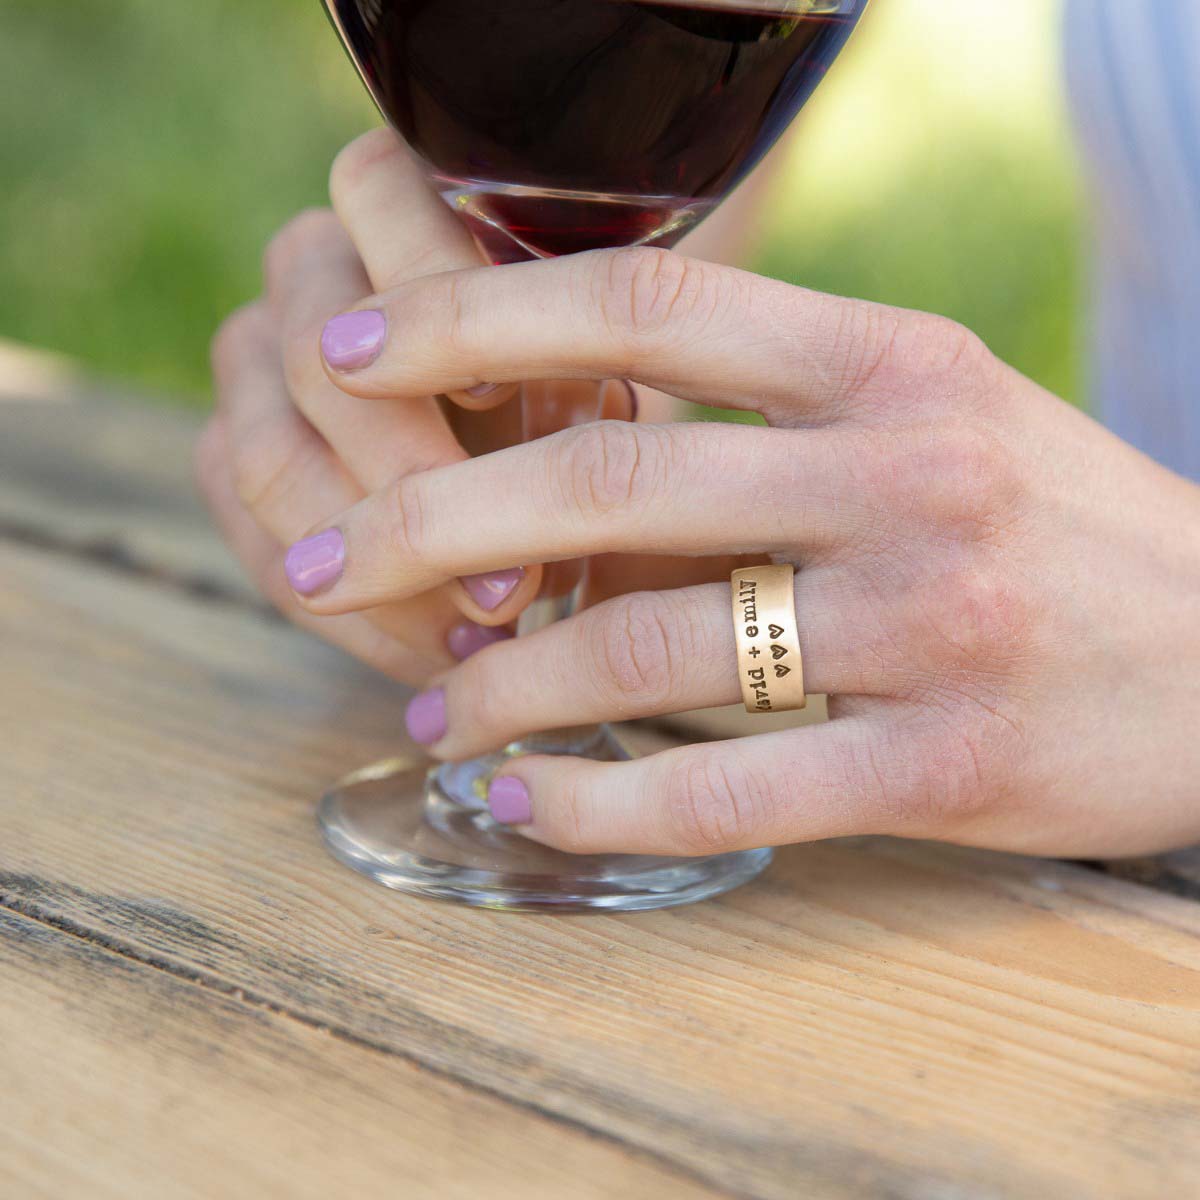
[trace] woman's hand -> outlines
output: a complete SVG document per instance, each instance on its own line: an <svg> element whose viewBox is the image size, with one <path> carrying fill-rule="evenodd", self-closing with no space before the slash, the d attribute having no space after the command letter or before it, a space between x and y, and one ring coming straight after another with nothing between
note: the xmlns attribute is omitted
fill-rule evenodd
<svg viewBox="0 0 1200 1200"><path fill-rule="evenodd" d="M339 157L332 171L331 193L336 211L311 211L294 220L274 239L265 256L265 295L227 321L215 339L213 357L218 407L197 449L197 471L203 493L229 543L260 588L286 614L395 678L417 683L480 648L510 635L505 627L538 591L540 569L520 570L517 564L460 580L447 581L366 614L316 621L296 603L282 572L283 549L313 525L409 473L464 460L463 439L474 451L517 440L498 406L516 389L492 388L487 395L455 395L453 409L430 394L364 402L338 390L326 377L312 329L320 329L326 318L376 289L393 287L427 274L480 265L482 259L461 225L430 190L422 172L392 133L380 129L351 144ZM467 409L496 410L475 417Z"/></svg>
<svg viewBox="0 0 1200 1200"><path fill-rule="evenodd" d="M395 678L418 685L454 661L510 636L509 626L543 586L542 567L517 565L464 578L360 615L316 620L296 603L280 569L284 547L313 525L402 476L522 440L522 416L513 384L365 402L339 391L324 375L318 341L326 319L370 292L439 272L478 266L483 260L463 226L432 191L423 171L393 132L380 128L360 138L341 152L330 173L333 209L302 213L275 237L265 255L265 295L226 321L213 343L217 409L197 448L197 474L203 493L233 551L262 591L285 615ZM639 558L635 565L613 558L593 565L588 595L604 597L627 589L631 572L646 586L672 586L726 576L736 562ZM557 420L595 419L598 397L594 384L553 385ZM353 323L331 330L324 341L331 356L352 364L364 333ZM626 384L608 384L598 398L604 416L630 418L638 404ZM646 394L640 399L649 412L664 411L670 400Z"/></svg>
<svg viewBox="0 0 1200 1200"><path fill-rule="evenodd" d="M654 250L622 250L545 262L423 276L355 306L371 329L351 370L327 363L331 385L369 405L536 378L630 378L700 402L761 412L771 426L594 424L482 457L404 475L326 522L288 555L298 600L311 615L353 614L427 595L457 577L586 554L768 555L799 567L794 594L810 692L831 695L829 725L674 750L620 765L536 756L512 761L495 793L497 814L546 842L573 851L707 852L868 832L944 839L1045 854L1138 854L1200 838L1200 489L1165 471L993 358L971 334L944 319L825 296ZM541 728L690 710L739 700L728 583L627 594L531 637L495 644L449 672L414 702L412 725L442 758L470 756Z"/></svg>

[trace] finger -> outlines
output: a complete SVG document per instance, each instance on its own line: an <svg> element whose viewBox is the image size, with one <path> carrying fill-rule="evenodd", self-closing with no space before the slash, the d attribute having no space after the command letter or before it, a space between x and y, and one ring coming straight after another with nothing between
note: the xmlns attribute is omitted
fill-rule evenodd
<svg viewBox="0 0 1200 1200"><path fill-rule="evenodd" d="M339 154L331 170L330 193L333 205L355 248L377 293L423 276L484 265L485 261L466 228L433 189L424 167L393 130L382 126L358 138ZM511 399L516 385L502 386L485 383L481 387L449 393L454 402L473 410L492 408Z"/></svg>
<svg viewBox="0 0 1200 1200"><path fill-rule="evenodd" d="M214 343L213 368L230 485L240 507L274 539L279 550L274 561L278 574L268 591L274 599L282 587L289 595L288 611L299 609L281 568L282 549L317 522L362 498L362 490L333 454L329 446L291 403L275 354L275 337L271 316L264 305L256 304L235 314L223 326ZM412 598L400 612L384 609L372 615L371 623L387 636L410 646L431 662L446 666L457 656L443 646L454 621L454 609L437 593ZM489 614L456 584L453 595L457 609L473 622L475 615L485 618L480 624L499 625L512 618L514 601ZM426 652L426 642L437 649Z"/></svg>
<svg viewBox="0 0 1200 1200"><path fill-rule="evenodd" d="M283 343L283 374L287 390L295 404L365 490L371 491L407 473L461 460L465 455L433 396L366 400L345 394L330 382L323 369L316 334L327 316L369 291L369 284L353 244L331 211L309 212L289 225L268 251L266 269L268 293Z"/></svg>
<svg viewBox="0 0 1200 1200"><path fill-rule="evenodd" d="M312 612L344 612L418 593L447 578L500 568L511 562L554 562L590 554L615 552L699 555L788 552L803 545L807 562L844 552L844 545L878 520L877 512L842 495L840 456L844 451L833 432L798 432L729 425L636 426L615 421L578 428L533 443L399 481L343 513L311 540L339 550L327 573L301 590ZM308 540L291 551L303 559L310 553Z"/></svg>
<svg viewBox="0 0 1200 1200"><path fill-rule="evenodd" d="M483 265L485 261L464 225L434 191L424 167L394 131L382 126L359 137L339 153L330 172L330 194L333 207L353 243L376 291L383 291L424 275Z"/></svg>
<svg viewBox="0 0 1200 1200"><path fill-rule="evenodd" d="M278 424L310 424L326 445L325 459L332 459L365 490L373 490L407 474L462 460L467 456L436 400L428 397L409 400L366 400L345 395L331 383L320 368L310 335L315 313L326 313L331 298L362 292L366 282L356 252L332 213L314 212L292 223L268 258L268 274L274 309L288 330L284 370L281 376L271 344L261 344L251 369L243 370L238 395L246 410L270 410ZM541 573L531 568L522 588L497 592L494 579L468 579L447 589L446 597L471 622L494 627L510 623L537 593ZM292 497L307 477L278 475L279 483ZM243 456L251 466L270 460L257 441ZM323 509L323 517L346 506L344 502Z"/></svg>
<svg viewBox="0 0 1200 1200"><path fill-rule="evenodd" d="M432 690L413 702L421 713L439 706L444 720L423 730L435 755L456 760L493 750L539 730L649 717L737 703L741 698L728 583L654 593L645 592L622 596L526 637L498 645L436 681ZM795 601L806 685L813 694L850 694L870 687L879 673L879 655L863 648L861 608L847 600L844 587L823 572L807 572L797 577Z"/></svg>
<svg viewBox="0 0 1200 1200"><path fill-rule="evenodd" d="M214 340L213 371L217 404L227 436L228 464L239 500L265 528L284 544L293 540L309 518L317 519L356 503L365 493L340 465L323 438L292 404L279 368L273 319L265 304L257 303L237 312L225 322Z"/></svg>
<svg viewBox="0 0 1200 1200"><path fill-rule="evenodd" d="M196 445L196 472L206 504L232 552L261 594L292 622L320 636L375 669L404 682L420 681L445 668L447 657L438 651L423 654L395 638L363 616L358 614L329 618L314 617L297 604L291 589L287 587L281 564L283 550L280 544L256 522L239 501L230 467L228 430L223 418L212 421ZM459 649L467 650L465 633L458 633ZM483 647L473 646L470 652Z"/></svg>
<svg viewBox="0 0 1200 1200"><path fill-rule="evenodd" d="M411 395L533 378L628 378L688 399L761 412L776 425L831 422L858 405L871 390L888 391L879 369L897 358L934 357L950 334L923 347L922 339L951 323L900 310L828 296L662 250L635 248L442 274L415 280L356 305L356 312L334 318L328 328L369 328L350 355L326 355L326 367L341 388L360 396Z"/></svg>
<svg viewBox="0 0 1200 1200"><path fill-rule="evenodd" d="M816 726L731 741L688 746L629 762L601 763L577 758L540 756L514 759L491 784L488 801L496 820L519 827L536 840L573 853L616 852L691 856L868 833L929 833L918 823L931 806L921 803L927 773L919 758L920 747L906 753L878 710Z"/></svg>

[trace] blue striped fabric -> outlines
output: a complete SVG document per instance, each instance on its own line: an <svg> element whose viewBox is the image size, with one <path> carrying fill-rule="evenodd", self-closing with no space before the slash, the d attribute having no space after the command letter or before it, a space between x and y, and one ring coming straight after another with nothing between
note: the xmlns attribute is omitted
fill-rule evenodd
<svg viewBox="0 0 1200 1200"><path fill-rule="evenodd" d="M1180 473L1200 480L1200 0L1066 0L1066 63L1072 105L1090 176L1094 201L1093 318L1091 332L1091 386L1095 410L1116 433Z"/></svg>

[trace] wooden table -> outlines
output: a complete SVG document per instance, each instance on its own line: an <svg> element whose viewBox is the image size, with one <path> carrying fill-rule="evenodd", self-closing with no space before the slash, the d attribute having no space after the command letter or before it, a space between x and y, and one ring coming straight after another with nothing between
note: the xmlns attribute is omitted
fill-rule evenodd
<svg viewBox="0 0 1200 1200"><path fill-rule="evenodd" d="M339 773L397 750L401 693L271 616L239 580L190 495L188 446L196 422L180 413L86 399L6 399L0 405L0 1194L6 1198L276 1197L835 1198L850 1200L1045 1200L1200 1196L1200 874L1191 855L1122 867L1127 879L1085 867L882 839L788 849L764 879L714 903L636 916L509 916L406 898L357 877L325 854L313 823L314 797ZM638 735L652 746L672 735L651 728Z"/></svg>

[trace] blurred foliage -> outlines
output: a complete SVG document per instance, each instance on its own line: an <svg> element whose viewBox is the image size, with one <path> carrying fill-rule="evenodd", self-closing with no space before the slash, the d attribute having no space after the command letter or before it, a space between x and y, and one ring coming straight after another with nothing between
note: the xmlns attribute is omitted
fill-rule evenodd
<svg viewBox="0 0 1200 1200"><path fill-rule="evenodd" d="M351 78L317 2L206 0L200 4L139 0L0 0L0 78L6 82L0 123L0 334L80 356L100 371L176 393L202 395L207 386L206 343L220 317L257 290L261 249L270 232L301 206L324 203L328 165L337 148L373 120L373 111Z"/></svg>
<svg viewBox="0 0 1200 1200"><path fill-rule="evenodd" d="M981 335L998 355L1066 399L1079 400L1080 220L1078 177L1060 78L1060 0L1022 0L1018 5L975 0L873 0L851 52L802 115L775 201L769 211L757 265L763 271L810 287L954 316Z"/></svg>
<svg viewBox="0 0 1200 1200"><path fill-rule="evenodd" d="M126 0L0 0L0 78L6 82L0 123L0 335L77 355L100 372L191 400L207 391L206 341L223 315L257 291L261 248L270 233L300 207L324 202L327 166L339 146L376 119L328 29L317 0L207 0L203 5ZM844 61L805 115L764 228L759 268L808 286L939 311L969 323L1000 354L1061 394L1077 395L1075 359L1077 204L1064 124L1053 78L1054 0L1022 0L1021 6L957 0L948 17L944 0L873 0L874 6Z"/></svg>

